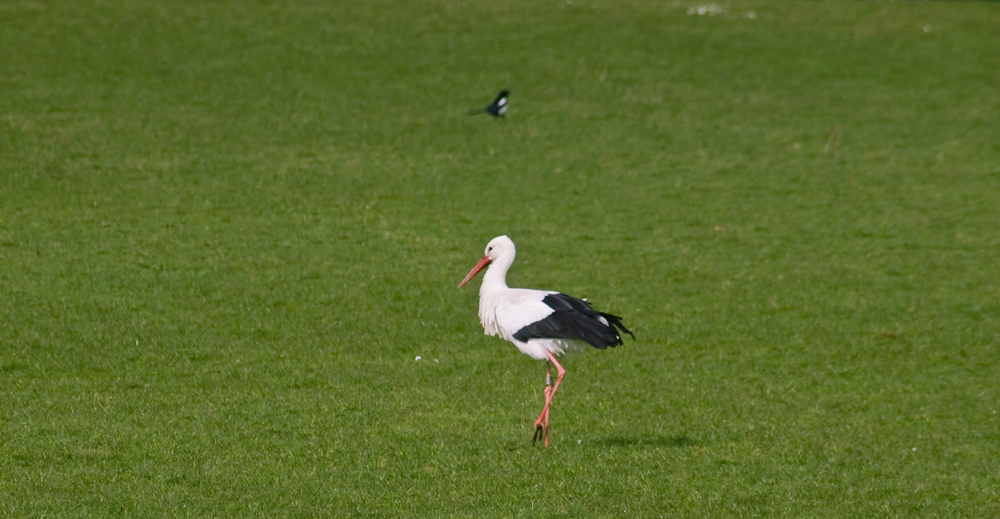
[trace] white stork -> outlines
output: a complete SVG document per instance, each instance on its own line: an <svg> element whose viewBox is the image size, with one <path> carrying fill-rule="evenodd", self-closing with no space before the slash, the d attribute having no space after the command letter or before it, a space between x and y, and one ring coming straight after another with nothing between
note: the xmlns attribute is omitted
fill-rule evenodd
<svg viewBox="0 0 1000 519"><path fill-rule="evenodd" d="M599 349L624 345L618 330L634 337L631 331L624 327L619 317L594 310L587 301L552 291L508 288L505 275L515 259L515 244L506 236L499 236L488 243L484 256L473 268L460 284L459 289L489 265L480 289L479 315L486 335L499 336L513 343L523 353L537 360L547 360L547 370L544 408L536 421L532 444L542 433L545 446L548 446L549 411L552 400L566 372L554 356L584 349L587 344ZM557 368L557 378L553 386L551 372L551 364Z"/></svg>

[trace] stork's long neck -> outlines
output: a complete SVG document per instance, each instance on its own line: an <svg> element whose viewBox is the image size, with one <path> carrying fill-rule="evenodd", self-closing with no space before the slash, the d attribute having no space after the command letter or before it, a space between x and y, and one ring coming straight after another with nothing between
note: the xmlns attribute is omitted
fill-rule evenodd
<svg viewBox="0 0 1000 519"><path fill-rule="evenodd" d="M506 283L506 274L514 259L514 255L499 257L490 264L485 274L480 288L479 315L486 335L497 335L499 331L496 318L495 309L502 294L509 289Z"/></svg>
<svg viewBox="0 0 1000 519"><path fill-rule="evenodd" d="M480 291L480 296L491 294L508 288L506 281L506 273L512 264L514 259L514 254L502 256L491 262L484 276Z"/></svg>

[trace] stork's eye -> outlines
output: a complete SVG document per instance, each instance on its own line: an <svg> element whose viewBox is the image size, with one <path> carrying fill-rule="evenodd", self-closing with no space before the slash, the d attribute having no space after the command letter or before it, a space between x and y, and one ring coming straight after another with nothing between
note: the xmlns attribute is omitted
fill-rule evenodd
<svg viewBox="0 0 1000 519"><path fill-rule="evenodd" d="M488 253L492 251L493 249L493 247L488 247L487 251Z"/></svg>

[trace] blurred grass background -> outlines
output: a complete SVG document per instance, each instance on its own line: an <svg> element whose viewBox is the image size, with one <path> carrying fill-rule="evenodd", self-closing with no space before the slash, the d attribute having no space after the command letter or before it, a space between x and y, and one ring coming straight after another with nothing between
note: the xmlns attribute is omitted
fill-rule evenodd
<svg viewBox="0 0 1000 519"><path fill-rule="evenodd" d="M696 2L596 2L26 1L0 5L0 413L0 512L6 516L557 517L677 516L992 517L998 514L998 252L1000 13L991 2L728 2L701 16ZM510 284L565 291L623 317L639 338L622 348L566 358L569 373L553 412L553 448L529 448L532 421L541 406L542 367L500 340L481 335L474 287L455 289L491 237L509 234L520 249ZM512 91L507 123L464 114L489 102L501 87Z"/></svg>

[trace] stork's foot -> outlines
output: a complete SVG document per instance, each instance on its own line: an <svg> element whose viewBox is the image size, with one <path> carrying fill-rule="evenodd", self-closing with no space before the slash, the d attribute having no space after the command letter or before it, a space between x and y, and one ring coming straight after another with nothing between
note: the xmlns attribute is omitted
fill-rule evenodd
<svg viewBox="0 0 1000 519"><path fill-rule="evenodd" d="M554 390L553 385L549 384L544 388L545 401L546 403L541 413L535 423L535 430L532 439L532 445L541 437L544 437L544 443L547 448L548 444L549 414L549 407ZM551 377L546 377L550 380L551 380Z"/></svg>
<svg viewBox="0 0 1000 519"><path fill-rule="evenodd" d="M540 438L544 438L544 446L547 447L549 443L548 427L547 425L537 424L531 441L532 445Z"/></svg>

